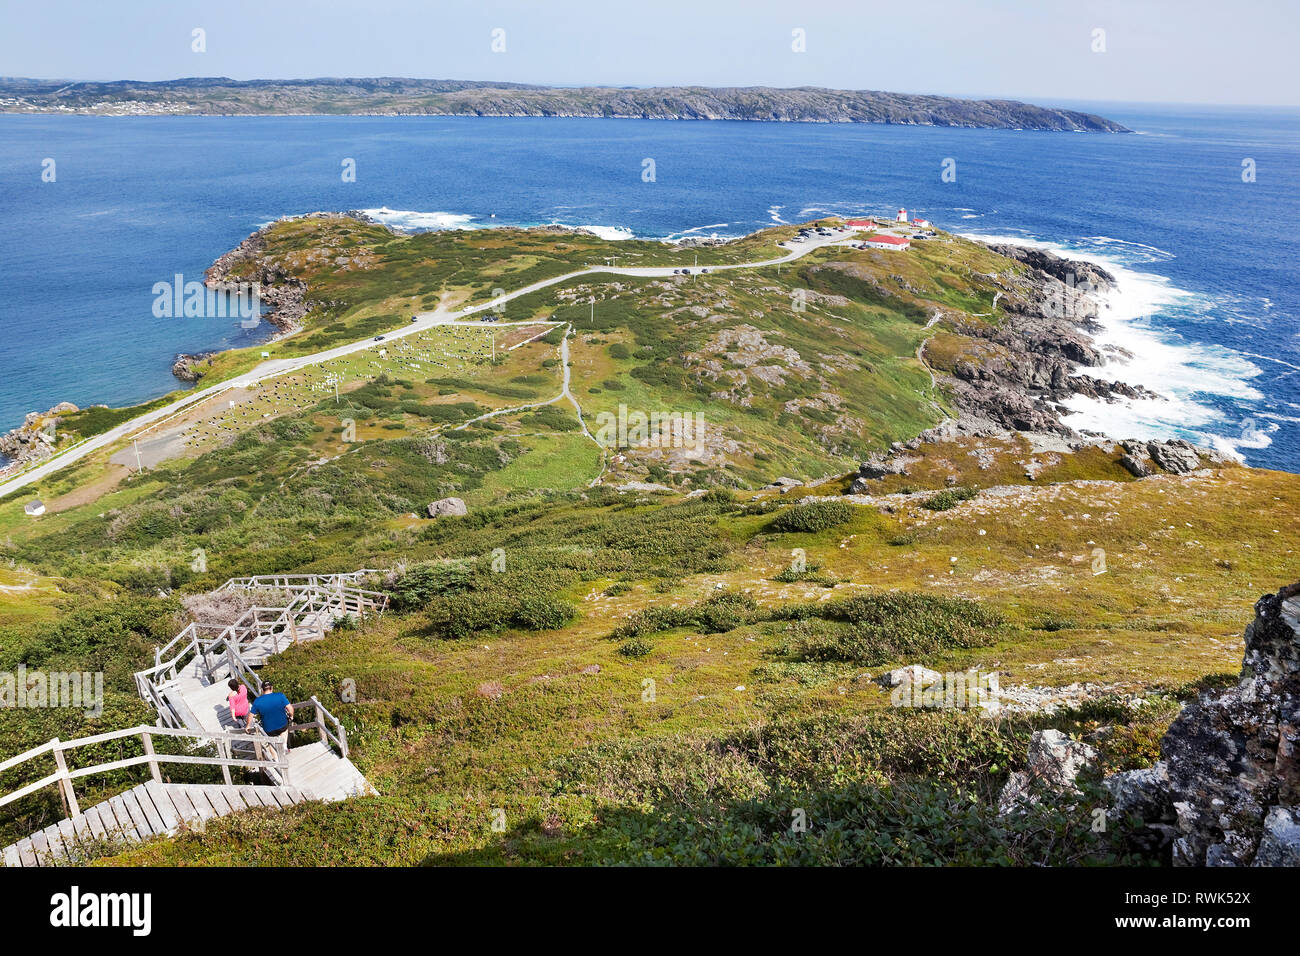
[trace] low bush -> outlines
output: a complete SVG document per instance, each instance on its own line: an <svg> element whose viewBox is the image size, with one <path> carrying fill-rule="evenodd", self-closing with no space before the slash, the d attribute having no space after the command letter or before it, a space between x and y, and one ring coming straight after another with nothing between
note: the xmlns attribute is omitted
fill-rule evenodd
<svg viewBox="0 0 1300 956"><path fill-rule="evenodd" d="M768 530L781 533L799 532L810 533L821 531L847 523L853 516L853 510L847 503L836 501L824 501L799 505L784 511L777 515L768 525Z"/></svg>
<svg viewBox="0 0 1300 956"><path fill-rule="evenodd" d="M946 489L932 496L922 503L922 507L932 511L946 511L965 501L975 498L978 493L978 489L967 487Z"/></svg>

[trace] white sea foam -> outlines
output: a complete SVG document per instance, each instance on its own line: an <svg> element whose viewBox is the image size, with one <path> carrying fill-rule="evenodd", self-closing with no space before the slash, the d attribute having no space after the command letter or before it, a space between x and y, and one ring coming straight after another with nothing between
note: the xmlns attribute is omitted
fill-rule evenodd
<svg viewBox="0 0 1300 956"><path fill-rule="evenodd" d="M593 225L584 225L573 227L581 231L591 233L604 240L611 241L623 241L637 238L634 232L626 227Z"/></svg>
<svg viewBox="0 0 1300 956"><path fill-rule="evenodd" d="M470 224L477 218L473 215L436 211L429 212L408 210L396 210L385 207L374 209L363 209L362 212L383 224L402 231L428 231L473 228Z"/></svg>
<svg viewBox="0 0 1300 956"><path fill-rule="evenodd" d="M1171 254L1152 246L1099 236L1086 241L1107 251L1099 254L1092 248L1065 247L1020 236L971 235L983 241L1017 244L1044 249L1065 257L1095 263L1114 275L1116 288L1097 297L1103 302L1097 319L1102 328L1094 337L1096 345L1111 356L1104 366L1083 368L1077 373L1146 387L1161 397L1113 402L1076 395L1062 403L1071 411L1062 420L1073 428L1102 433L1115 438L1163 438L1182 437L1241 459L1241 448L1267 448L1277 424L1233 419L1205 401L1210 396L1241 403L1255 403L1264 397L1250 382L1262 370L1241 353L1216 344L1190 344L1152 324L1152 319L1166 310L1196 308L1204 297L1175 287L1166 277L1138 271L1114 257L1116 252L1141 261L1159 261Z"/></svg>

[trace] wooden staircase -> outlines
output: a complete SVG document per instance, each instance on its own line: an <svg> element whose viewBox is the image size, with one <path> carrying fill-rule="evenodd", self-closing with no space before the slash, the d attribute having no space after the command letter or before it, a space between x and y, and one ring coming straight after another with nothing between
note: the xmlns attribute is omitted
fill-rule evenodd
<svg viewBox="0 0 1300 956"><path fill-rule="evenodd" d="M142 726L69 741L52 741L0 763L0 773L50 752L57 766L54 773L0 797L0 807L52 784L58 784L67 817L0 851L5 866L43 866L74 863L105 843L135 842L204 825L209 819L249 808L283 808L306 800L335 801L376 792L349 759L346 733L341 723L315 697L294 704L294 718L286 735L271 739L256 726L250 735L231 715L225 699L232 676L260 695L263 685L256 668L291 645L322 639L338 619L386 609L387 596L353 586L366 571L337 575L283 575L228 580L219 590L275 591L283 596L279 605L250 607L234 624L218 628L191 623L164 648L156 649L154 666L134 675L138 691L159 715L157 727ZM72 782L83 777L145 764L152 778L81 812ZM70 770L64 755L78 748L139 736L141 753L120 760ZM168 763L219 766L224 783L210 784L172 783L164 779L159 765ZM182 753L157 753L153 741L160 736L183 740ZM235 785L231 769L259 775L263 783ZM315 732L316 742L292 746L293 735ZM203 630L219 630L215 637L204 637Z"/></svg>
<svg viewBox="0 0 1300 956"><path fill-rule="evenodd" d="M297 787L172 784L148 781L94 806L77 817L60 821L31 836L3 849L3 864L12 867L47 866L74 863L99 847L143 841L158 836L176 834L183 827L200 828L210 819L241 810L261 807L278 809L302 802L309 798Z"/></svg>

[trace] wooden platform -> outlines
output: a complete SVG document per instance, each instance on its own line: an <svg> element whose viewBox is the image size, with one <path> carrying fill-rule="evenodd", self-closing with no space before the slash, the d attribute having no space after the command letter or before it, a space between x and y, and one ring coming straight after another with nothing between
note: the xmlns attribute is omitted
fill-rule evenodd
<svg viewBox="0 0 1300 956"><path fill-rule="evenodd" d="M135 787L89 809L78 817L63 820L0 851L5 866L23 867L77 864L87 850L116 842L133 843L164 835L172 835L183 829L200 829L210 819L250 808L280 809L308 799L298 787L169 784L150 781Z"/></svg>

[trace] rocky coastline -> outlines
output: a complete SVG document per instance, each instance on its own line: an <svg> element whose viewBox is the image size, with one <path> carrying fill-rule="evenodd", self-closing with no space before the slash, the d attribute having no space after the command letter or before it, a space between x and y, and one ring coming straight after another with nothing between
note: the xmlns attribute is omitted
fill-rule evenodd
<svg viewBox="0 0 1300 956"><path fill-rule="evenodd" d="M1092 336L1101 329L1098 318L1117 282L1111 274L1093 263L1065 258L1044 250L1007 244L986 243L989 249L1026 266L1023 274L1010 272L987 276L1000 287L1001 321L986 324L963 316L943 317L946 329L969 339L973 345L947 369L930 360L934 380L953 398L958 414L911 440L897 443L861 464L854 488L865 489L869 481L892 474L905 474L913 453L924 445L950 441L959 437L1004 438L1019 432L1037 447L1069 451L1092 445L1123 453L1120 463L1138 479L1159 473L1182 474L1232 461L1215 450L1178 439L1155 441L1111 436L1075 430L1061 420L1069 410L1063 403L1074 395L1114 402L1159 396L1143 385L1105 379L1082 372L1128 356L1099 349Z"/></svg>
<svg viewBox="0 0 1300 956"><path fill-rule="evenodd" d="M1027 267L1024 275L1006 273L990 277L1001 287L1002 322L982 323L958 318L948 322L951 329L984 345L977 360L959 359L941 382L951 391L963 415L1017 431L1051 433L1075 439L1082 435L1062 422L1065 400L1077 395L1114 401L1156 396L1144 386L1108 380L1079 372L1083 368L1097 368L1120 355L1107 355L1096 346L1093 335L1101 329L1097 319L1107 294L1116 288L1114 276L1094 264L1063 258L1042 250L1005 244L989 244L990 249Z"/></svg>
<svg viewBox="0 0 1300 956"><path fill-rule="evenodd" d="M61 402L44 412L33 412L26 414L23 424L0 435L0 455L9 461L0 471L11 469L46 460L54 455L57 443L57 419L63 414L79 411L77 406L69 402Z"/></svg>

